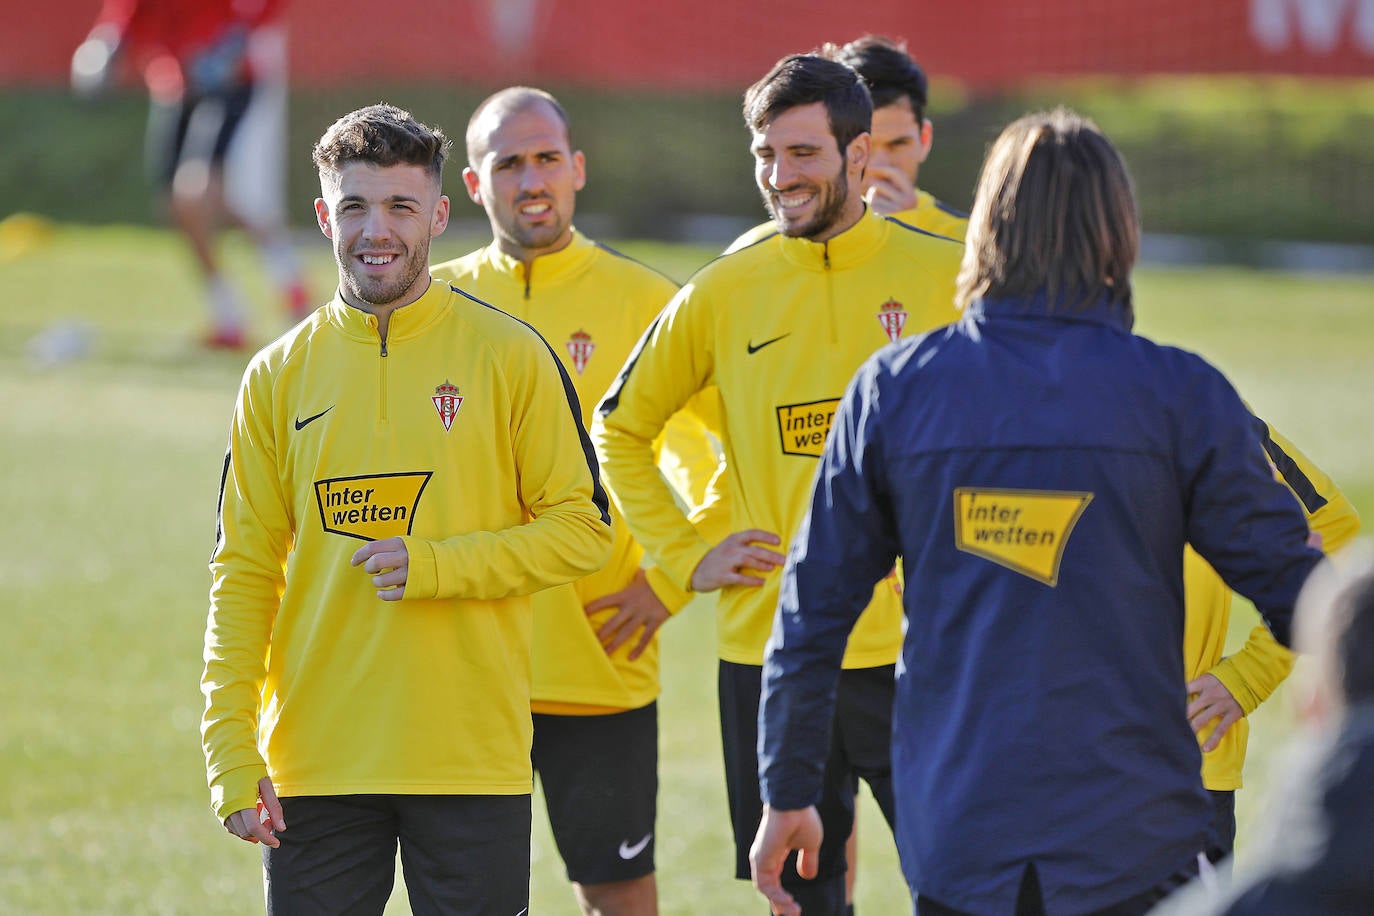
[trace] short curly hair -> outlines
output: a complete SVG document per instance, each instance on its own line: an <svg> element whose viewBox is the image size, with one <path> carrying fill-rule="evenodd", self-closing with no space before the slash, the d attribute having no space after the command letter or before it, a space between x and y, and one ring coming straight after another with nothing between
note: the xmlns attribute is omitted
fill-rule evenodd
<svg viewBox="0 0 1374 916"><path fill-rule="evenodd" d="M443 164L450 151L451 143L441 130L427 126L413 118L409 112L389 104L380 103L356 110L340 118L328 128L313 149L312 160L321 173L338 173L348 162L359 161L379 166L414 165L423 167L437 180L441 180Z"/></svg>

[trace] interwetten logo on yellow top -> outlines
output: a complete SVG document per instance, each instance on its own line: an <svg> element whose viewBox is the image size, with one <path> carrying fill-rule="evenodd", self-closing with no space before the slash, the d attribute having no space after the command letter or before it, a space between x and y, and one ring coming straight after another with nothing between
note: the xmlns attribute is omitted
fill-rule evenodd
<svg viewBox="0 0 1374 916"><path fill-rule="evenodd" d="M838 398L799 404L776 406L777 418L782 450L786 454L815 457L820 457L836 411L840 402Z"/></svg>
<svg viewBox="0 0 1374 916"><path fill-rule="evenodd" d="M1052 587L1056 586L1066 543L1076 524L1093 497L1092 493L1078 492L1006 489L956 488L954 494L955 545L958 550L979 556Z"/></svg>
<svg viewBox="0 0 1374 916"><path fill-rule="evenodd" d="M367 540L376 540L410 534L421 496L433 472L432 471L370 475L319 480L314 485L322 526L326 532Z"/></svg>

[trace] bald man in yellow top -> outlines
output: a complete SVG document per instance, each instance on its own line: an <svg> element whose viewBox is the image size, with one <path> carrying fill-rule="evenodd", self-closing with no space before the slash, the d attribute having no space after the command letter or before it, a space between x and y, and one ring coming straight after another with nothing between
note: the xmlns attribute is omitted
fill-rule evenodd
<svg viewBox="0 0 1374 916"><path fill-rule="evenodd" d="M691 596L655 567L641 568L645 553L615 512L612 560L597 573L533 596L535 623L532 653L533 763L542 783L553 833L582 911L599 916L642 916L658 911L654 867L657 766L658 629ZM468 124L465 182L470 198L487 211L493 242L463 257L435 266L435 275L531 324L550 341L573 383L586 421L645 329L678 289L670 279L580 233L572 224L576 197L587 179L584 154L572 146L566 112L548 92L514 86L494 94L479 105ZM704 427L680 413L674 443L693 441L702 455L711 454ZM708 475L715 461L685 464Z"/></svg>

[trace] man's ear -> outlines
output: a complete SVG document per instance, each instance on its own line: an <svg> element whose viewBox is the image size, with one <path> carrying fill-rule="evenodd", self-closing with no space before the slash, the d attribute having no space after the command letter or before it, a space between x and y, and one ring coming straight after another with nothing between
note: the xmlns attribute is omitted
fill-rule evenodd
<svg viewBox="0 0 1374 916"><path fill-rule="evenodd" d="M333 240L332 230L332 226L330 222L328 203L322 198L316 198L314 204L317 219L317 223L323 235L329 239Z"/></svg>
<svg viewBox="0 0 1374 916"><path fill-rule="evenodd" d="M474 169L470 167L465 167L462 173L463 181L469 197L472 201L480 206L483 205L480 186L480 180L478 175Z"/></svg>
<svg viewBox="0 0 1374 916"><path fill-rule="evenodd" d="M848 169L861 175L867 167L871 149L871 136L867 131L856 136L848 146L845 151L846 164Z"/></svg>
<svg viewBox="0 0 1374 916"><path fill-rule="evenodd" d="M922 123L919 136L920 142L919 162L924 163L932 148L933 140L933 122L929 119L925 119Z"/></svg>
<svg viewBox="0 0 1374 916"><path fill-rule="evenodd" d="M441 195L436 205L431 225L431 237L436 237L444 232L449 221L450 209L450 198L446 195Z"/></svg>
<svg viewBox="0 0 1374 916"><path fill-rule="evenodd" d="M572 162L575 175L574 190L580 191L586 186L586 174L585 157L582 151L578 150L573 152Z"/></svg>

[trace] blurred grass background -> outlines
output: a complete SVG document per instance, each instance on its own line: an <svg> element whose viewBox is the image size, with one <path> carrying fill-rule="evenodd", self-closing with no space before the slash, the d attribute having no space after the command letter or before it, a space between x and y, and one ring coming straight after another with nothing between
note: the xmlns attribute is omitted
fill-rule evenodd
<svg viewBox="0 0 1374 916"><path fill-rule="evenodd" d="M149 226L38 225L28 230L26 247L0 247L0 285L7 305L0 313L0 578L6 633L0 641L0 786L0 836L0 911L35 914L114 912L222 914L257 911L262 905L257 851L228 837L209 812L197 730L201 704L198 685L216 491L229 415L246 355L204 353L193 345L200 319L197 279L178 238ZM1374 276L1314 276L1225 268L1139 271L1137 301L1141 332L1201 352L1227 372L1250 403L1336 478L1367 520L1374 520L1374 425L1368 422L1368 392L1374 389ZM729 879L731 855L716 723L713 609L701 599L664 629L658 868L664 914L761 913L764 905L745 884ZM870 800L862 811L859 913L872 916L909 910L889 835ZM1291 727L1281 697L1256 714L1247 788L1239 794L1242 868L1246 831L1259 815L1269 762ZM536 798L532 913L571 914L577 912ZM716 248L608 238L609 243L681 280L714 254ZM249 245L231 238L227 263L256 298L255 333L262 343L283 329ZM26 344L56 322L87 329L90 349L78 358L43 368L33 363ZM323 238L303 245L321 302L334 287L335 269ZM480 236L441 237L433 256L454 257L486 241ZM1234 645L1254 623L1253 611L1238 607L1231 626ZM399 887L389 912L408 912Z"/></svg>
<svg viewBox="0 0 1374 916"><path fill-rule="evenodd" d="M1031 81L997 95L969 95L956 82L933 80L930 115L935 125L934 153L921 170L921 185L956 208L968 210L985 148L1005 124L1026 111L1066 104L1094 117L1123 152L1136 181L1146 231L1231 240L1301 240L1374 246L1374 81L1170 76L1139 79L1084 78L1068 81ZM762 211L752 180L738 93L637 91L551 86L569 112L575 141L587 154L590 181L577 202L584 225L605 235L725 243L741 228L758 222ZM0 174L12 176L0 213L23 211L85 223L156 222L141 164L146 95L137 87L119 90L98 104L81 104L62 88L10 88L0 106ZM400 105L454 137L458 161L467 117L489 90L468 85L368 85L292 91L288 140L290 217L299 225L310 225L309 201L318 193L309 151L324 129L342 113L383 99ZM458 202L465 200L459 167L446 173L446 191ZM1228 253L1241 261L1254 252L1239 244Z"/></svg>

